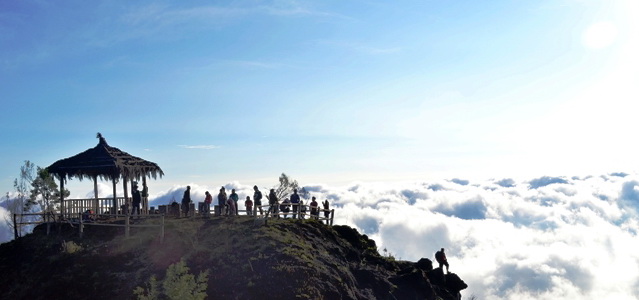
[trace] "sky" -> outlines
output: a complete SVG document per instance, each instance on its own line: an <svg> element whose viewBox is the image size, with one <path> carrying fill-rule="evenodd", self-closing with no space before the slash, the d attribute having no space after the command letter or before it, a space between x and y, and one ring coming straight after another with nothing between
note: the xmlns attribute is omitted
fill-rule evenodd
<svg viewBox="0 0 639 300"><path fill-rule="evenodd" d="M639 106L639 3L631 0L479 1L254 1L134 1L1 1L0 5L0 102L4 113L0 121L0 193L13 192L13 183L25 159L43 167L96 146L99 131L111 146L159 164L166 176L149 182L150 192L158 204L187 185L215 191L220 185L274 187L282 171L305 186L315 186L346 193L356 185L388 192L355 195L365 203L377 201L401 187L465 180L476 184L504 180L522 188L517 197L523 206L536 212L531 216L511 210L488 210L480 215L487 225L484 230L504 230L506 236L534 233L544 237L552 229L527 228L539 218L574 218L570 201L560 203L566 217L551 209L524 187L539 178L599 178L613 174L636 175L639 161L634 122ZM449 228L447 241L461 241L457 236L473 230L473 221L451 216L454 209L424 204L416 210L414 201L409 210L411 214L423 212L438 223L420 224L419 237L438 228ZM442 203L462 197L474 211L481 201L499 201L479 192L467 199L465 190L458 193L433 192ZM619 239L635 235L621 220L630 213L617 212L598 221L619 231ZM399 209L393 217L381 216L384 206L363 204L361 211L377 216L369 219L386 224L408 212ZM71 197L84 197L93 190L89 181L69 180ZM501 261L499 272L521 270L512 252ZM625 181L609 187L608 201L620 201ZM598 190L613 183L591 180L586 190ZM369 231L348 214L342 221ZM495 297L516 300L492 285ZM417 255L396 248L392 251L412 260ZM353 200L342 196L335 198L346 209ZM501 240L493 244L515 251L517 247ZM110 194L108 181L99 184L104 197ZM569 222L576 241L580 227ZM380 232L377 241L393 246ZM532 281L529 285L550 286L548 282ZM557 271L582 274L581 269ZM554 183L571 187L576 182Z"/></svg>

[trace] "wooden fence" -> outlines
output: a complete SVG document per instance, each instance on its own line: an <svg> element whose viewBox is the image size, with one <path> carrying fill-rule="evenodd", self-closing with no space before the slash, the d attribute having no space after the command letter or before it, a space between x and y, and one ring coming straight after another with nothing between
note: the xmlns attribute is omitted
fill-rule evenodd
<svg viewBox="0 0 639 300"><path fill-rule="evenodd" d="M66 217L62 214L13 214L14 237L17 239L19 236L18 228L22 225L39 224L47 223L47 236L50 232L50 223L62 223L66 222L72 225L77 225L79 229L79 236L82 237L84 233L84 226L98 226L123 227L126 239L130 237L130 228L157 227L159 230L159 234L160 242L163 243L165 232L165 218L164 214L147 215L113 214L90 214L85 212L76 214L73 218ZM134 217L138 220L156 218L160 218L160 224L132 224L131 217ZM124 224L103 222L112 218L118 219L124 217ZM40 220L33 220L23 221L25 216L41 216Z"/></svg>

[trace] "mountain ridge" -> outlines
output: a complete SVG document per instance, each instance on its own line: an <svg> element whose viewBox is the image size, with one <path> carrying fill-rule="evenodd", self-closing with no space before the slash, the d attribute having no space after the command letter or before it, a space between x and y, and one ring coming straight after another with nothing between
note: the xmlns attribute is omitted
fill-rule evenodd
<svg viewBox="0 0 639 300"><path fill-rule="evenodd" d="M100 299L134 299L133 290L139 287L145 287L152 276L162 280L168 267L183 260L193 274L208 272L205 291L209 299L439 299L447 300L460 299L460 292L468 286L455 274L444 274L440 268L433 269L431 260L424 258L417 262L400 261L388 256L379 255L375 242L351 227L342 225L328 226L314 220L270 219L266 225L256 223L254 218L240 217L212 217L214 218L167 219L164 240L161 244L157 228L133 228L129 239L124 238L122 228L86 226L83 239L78 237L77 228L64 224L47 237L43 226L36 227L33 233L0 246L0 272L6 275L0 280L0 285L9 297L16 299L47 299L51 297L73 299L90 297Z"/></svg>

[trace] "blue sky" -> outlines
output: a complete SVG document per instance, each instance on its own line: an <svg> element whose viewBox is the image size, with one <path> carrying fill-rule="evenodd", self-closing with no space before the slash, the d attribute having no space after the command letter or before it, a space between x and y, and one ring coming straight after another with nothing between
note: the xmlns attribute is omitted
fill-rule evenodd
<svg viewBox="0 0 639 300"><path fill-rule="evenodd" d="M479 177L565 175L636 171L638 146L634 139L639 77L637 8L635 1L564 1L215 1L181 1L177 3L158 1L115 2L107 1L17 1L0 3L0 96L4 114L0 121L1 155L0 188L10 191L24 159L43 167L96 145L95 134L100 131L111 145L159 164L166 173L165 179L153 183L155 190L188 183L216 186L232 181L275 183L281 171L304 183L347 183L353 181L409 180L436 177Z"/></svg>

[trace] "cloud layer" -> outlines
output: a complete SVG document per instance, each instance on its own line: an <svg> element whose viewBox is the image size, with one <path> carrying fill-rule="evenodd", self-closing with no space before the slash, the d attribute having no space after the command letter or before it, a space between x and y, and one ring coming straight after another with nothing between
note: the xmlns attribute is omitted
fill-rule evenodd
<svg viewBox="0 0 639 300"><path fill-rule="evenodd" d="M500 178L479 182L457 178L430 182L384 183L354 183L347 186L336 187L321 184L304 186L311 194L321 200L328 199L335 210L335 223L353 226L376 241L380 249L385 249L399 259L415 261L423 257L433 259L434 251L446 247L452 271L458 273L470 286L463 294L467 297L473 294L482 299L634 299L639 290L639 241L636 236L639 231L639 176L622 173L613 173L608 175L581 177L541 177L523 181L510 178ZM151 205L160 205L180 200L186 186L175 186L168 190L151 195ZM203 201L205 190L215 195L220 187L208 187L191 184L193 201ZM228 189L236 189L241 199L253 195L252 186L233 182L223 185ZM259 187L264 191L271 187Z"/></svg>

